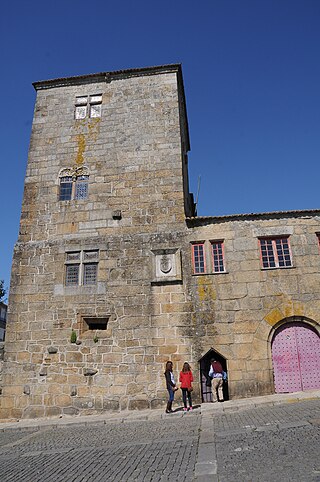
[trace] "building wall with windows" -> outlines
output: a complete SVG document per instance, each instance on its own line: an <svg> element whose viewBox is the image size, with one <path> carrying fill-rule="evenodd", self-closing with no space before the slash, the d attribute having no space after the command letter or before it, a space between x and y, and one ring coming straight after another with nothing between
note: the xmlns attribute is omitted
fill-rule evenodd
<svg viewBox="0 0 320 482"><path fill-rule="evenodd" d="M18 242L14 251L2 385L0 418L28 418L109 410L155 408L165 404L166 392L163 373L165 362L171 358L177 376L184 361L191 362L194 374L195 402L210 400L205 383L211 356L219 358L228 372L227 397L242 397L274 392L272 336L285 320L308 324L318 331L320 257L319 251L320 211L309 211L216 217L197 217L188 185L188 127L181 68L178 64L45 81L34 83L37 92Z"/></svg>
<svg viewBox="0 0 320 482"><path fill-rule="evenodd" d="M192 295L197 339L194 346L196 359L200 360L212 348L226 360L229 378L228 385L230 397L243 397L274 392L274 370L272 356L272 341L276 329L290 320L302 322L319 332L320 320L320 259L318 233L320 221L320 211L291 212L255 214L214 217L198 217L188 220L191 268L188 272L188 284ZM308 364L313 363L310 356Z"/></svg>

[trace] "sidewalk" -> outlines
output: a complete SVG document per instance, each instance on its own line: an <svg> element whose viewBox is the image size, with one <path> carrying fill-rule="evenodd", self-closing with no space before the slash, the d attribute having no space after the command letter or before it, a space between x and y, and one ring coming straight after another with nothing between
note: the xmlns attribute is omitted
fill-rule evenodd
<svg viewBox="0 0 320 482"><path fill-rule="evenodd" d="M43 419L26 419L7 422L4 420L0 420L0 432L9 429L25 429L30 428L39 430L51 426L62 426L75 424L84 425L102 423L124 423L133 421L152 420L156 420L169 417L172 418L184 416L183 410L177 407L174 413L169 415L165 414L163 409L136 411L108 412L92 415L68 416L54 417ZM270 406L309 400L316 399L320 399L320 390L313 390L311 391L299 392L287 394L275 394L244 399L231 400L221 403L204 403L196 408L193 413L187 415L201 414L204 425L204 428L201 433L203 434L208 431L206 426L209 422L210 416L218 413L235 412L261 406ZM205 437L200 436L200 446L205 442Z"/></svg>

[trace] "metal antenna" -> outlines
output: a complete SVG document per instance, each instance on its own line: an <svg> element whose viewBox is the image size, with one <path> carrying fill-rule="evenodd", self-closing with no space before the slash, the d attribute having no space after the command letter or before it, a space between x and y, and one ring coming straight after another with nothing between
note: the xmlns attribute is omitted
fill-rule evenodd
<svg viewBox="0 0 320 482"><path fill-rule="evenodd" d="M197 192L195 205L197 209L199 196L200 189L201 179L201 175L199 175L198 178L198 183Z"/></svg>

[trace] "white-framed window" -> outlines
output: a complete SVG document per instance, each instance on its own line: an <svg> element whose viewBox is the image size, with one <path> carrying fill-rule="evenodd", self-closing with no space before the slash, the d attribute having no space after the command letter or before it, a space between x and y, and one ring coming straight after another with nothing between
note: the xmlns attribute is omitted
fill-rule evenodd
<svg viewBox="0 0 320 482"><path fill-rule="evenodd" d="M81 251L71 251L66 253L65 270L65 286L79 286L96 285L97 281L99 254L99 250L83 250Z"/></svg>
<svg viewBox="0 0 320 482"><path fill-rule="evenodd" d="M193 243L192 246L192 257L193 273L196 274L205 274L206 272L205 246L203 241L198 243Z"/></svg>
<svg viewBox="0 0 320 482"><path fill-rule="evenodd" d="M224 244L223 240L211 240L209 241L199 241L191 243L191 247L193 274L211 274L224 273L226 272L225 265Z"/></svg>
<svg viewBox="0 0 320 482"><path fill-rule="evenodd" d="M76 97L75 108L75 120L81 120L87 117L92 118L101 118L102 94L95 94L93 95Z"/></svg>
<svg viewBox="0 0 320 482"><path fill-rule="evenodd" d="M214 273L226 272L225 271L224 248L224 244L223 241L211 241L212 261L212 268Z"/></svg>
<svg viewBox="0 0 320 482"><path fill-rule="evenodd" d="M266 238L259 238L260 246L260 254L262 267L266 269L271 268L277 268L292 267L292 258L288 236L284 237Z"/></svg>

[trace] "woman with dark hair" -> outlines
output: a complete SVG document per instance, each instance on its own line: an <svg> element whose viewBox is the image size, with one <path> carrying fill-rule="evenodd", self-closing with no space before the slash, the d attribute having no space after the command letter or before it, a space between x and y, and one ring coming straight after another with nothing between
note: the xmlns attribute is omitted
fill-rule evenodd
<svg viewBox="0 0 320 482"><path fill-rule="evenodd" d="M189 410L191 411L193 410L192 406L192 402L191 393L193 389L192 388L193 377L191 369L189 363L185 362L183 365L182 372L181 370L179 380L181 384L180 387L182 391L183 402L184 406L184 412L188 411L187 406L187 396L188 398L189 406Z"/></svg>
<svg viewBox="0 0 320 482"><path fill-rule="evenodd" d="M171 413L173 412L172 408L172 404L174 400L174 393L177 389L173 373L173 365L172 361L167 361L166 364L165 372L164 373L166 381L166 385L168 392L169 397L168 400L166 409L166 413Z"/></svg>

